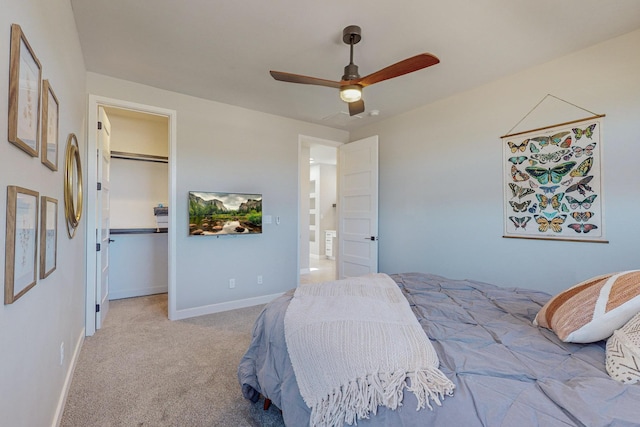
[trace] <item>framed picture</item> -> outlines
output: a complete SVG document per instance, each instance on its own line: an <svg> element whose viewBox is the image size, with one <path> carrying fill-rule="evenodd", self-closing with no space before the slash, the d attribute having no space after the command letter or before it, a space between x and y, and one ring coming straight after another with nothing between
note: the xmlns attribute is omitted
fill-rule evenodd
<svg viewBox="0 0 640 427"><path fill-rule="evenodd" d="M40 233L40 279L44 279L56 269L57 249L57 222L58 202L56 199L44 196L41 196L41 210Z"/></svg>
<svg viewBox="0 0 640 427"><path fill-rule="evenodd" d="M604 217L602 171L602 115L516 134L503 136L504 194L504 237L529 238L607 243L604 233Z"/></svg>
<svg viewBox="0 0 640 427"><path fill-rule="evenodd" d="M39 193L31 190L15 186L7 186L7 210L5 262L5 304L11 304L23 295L36 284L36 273L37 265L36 260L38 224L38 215Z"/></svg>
<svg viewBox="0 0 640 427"><path fill-rule="evenodd" d="M39 119L41 92L41 65L23 33L20 26L12 23L11 33L9 92L8 140L35 158L39 155Z"/></svg>
<svg viewBox="0 0 640 427"><path fill-rule="evenodd" d="M227 235L262 234L262 194L210 192L203 192L189 191L189 236Z"/></svg>
<svg viewBox="0 0 640 427"><path fill-rule="evenodd" d="M58 101L48 80L43 80L42 124L41 139L41 162L54 171L58 171L58 129L59 107Z"/></svg>

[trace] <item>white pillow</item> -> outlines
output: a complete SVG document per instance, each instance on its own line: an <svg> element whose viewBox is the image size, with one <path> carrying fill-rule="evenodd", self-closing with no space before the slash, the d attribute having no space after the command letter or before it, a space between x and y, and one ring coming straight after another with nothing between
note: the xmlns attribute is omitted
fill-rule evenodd
<svg viewBox="0 0 640 427"><path fill-rule="evenodd" d="M555 296L541 308L535 319L534 324L553 330L562 341L568 342L585 343L598 341L608 338L614 331L622 326L640 311L640 270L633 270L599 276L584 281L566 290Z"/></svg>
<svg viewBox="0 0 640 427"><path fill-rule="evenodd" d="M640 381L640 312L620 329L615 331L612 336L608 339L606 347L606 370L611 377L623 383L629 384L633 384Z"/></svg>

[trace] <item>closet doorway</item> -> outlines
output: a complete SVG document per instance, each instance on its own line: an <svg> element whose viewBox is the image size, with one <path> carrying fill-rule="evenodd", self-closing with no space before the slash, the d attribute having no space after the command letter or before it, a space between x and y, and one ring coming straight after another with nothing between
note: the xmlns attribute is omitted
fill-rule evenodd
<svg viewBox="0 0 640 427"><path fill-rule="evenodd" d="M168 199L169 195L168 180L168 117L113 107L103 107L111 123L110 202L110 264L109 299L113 300L168 292Z"/></svg>
<svg viewBox="0 0 640 427"><path fill-rule="evenodd" d="M317 283L336 279L337 231L337 147L342 143L314 138L300 136L300 174L299 178L300 196L300 225L299 260L300 268L299 283Z"/></svg>
<svg viewBox="0 0 640 427"><path fill-rule="evenodd" d="M101 320L106 313L99 313L101 305L107 308L109 300L164 293L168 296L168 318L175 310L173 300L175 281L173 273L175 262L175 232L169 211L175 199L175 165L171 160L175 151L175 112L148 106L90 96L89 109L89 123L94 123L93 118L103 110L110 125L110 150L108 199L104 201L98 171L100 167L99 159L88 155L87 168L88 195L87 206L87 302L86 335L92 335L101 325ZM88 132L88 153L100 152L99 141L93 129L102 129L99 124ZM109 238L106 252L96 244L98 237L105 233L105 227ZM103 267L106 257L109 274L105 279L97 271ZM90 248L99 249L98 255L94 257ZM107 217L106 223L100 219Z"/></svg>

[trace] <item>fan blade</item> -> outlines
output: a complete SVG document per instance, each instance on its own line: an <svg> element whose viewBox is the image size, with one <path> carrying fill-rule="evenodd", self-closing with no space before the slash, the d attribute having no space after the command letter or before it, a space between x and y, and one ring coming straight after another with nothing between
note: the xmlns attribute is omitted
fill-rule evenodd
<svg viewBox="0 0 640 427"><path fill-rule="evenodd" d="M283 72L274 71L270 71L271 76L275 79L279 81L295 83L304 84L316 85L329 87L336 88L340 88L341 84L339 82L311 77Z"/></svg>
<svg viewBox="0 0 640 427"><path fill-rule="evenodd" d="M396 63L364 77L359 80L350 82L362 85L363 87L389 79L404 75L439 63L439 59L433 55L427 53L423 53Z"/></svg>
<svg viewBox="0 0 640 427"><path fill-rule="evenodd" d="M353 116L361 113L365 111L364 101L361 98L359 101L355 101L350 103L348 103L350 116Z"/></svg>

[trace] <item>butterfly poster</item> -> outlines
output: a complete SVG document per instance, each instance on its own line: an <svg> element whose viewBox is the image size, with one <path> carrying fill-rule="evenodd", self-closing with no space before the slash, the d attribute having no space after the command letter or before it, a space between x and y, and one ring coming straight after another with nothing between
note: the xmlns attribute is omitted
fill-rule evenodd
<svg viewBox="0 0 640 427"><path fill-rule="evenodd" d="M502 136L503 149L504 213L504 237L536 238L604 242L604 229L601 164L602 136L602 119L598 117L535 130Z"/></svg>

